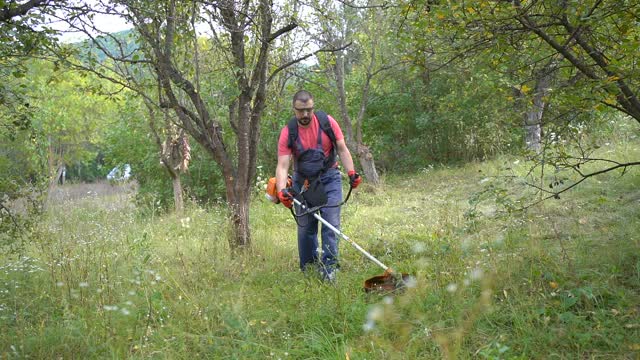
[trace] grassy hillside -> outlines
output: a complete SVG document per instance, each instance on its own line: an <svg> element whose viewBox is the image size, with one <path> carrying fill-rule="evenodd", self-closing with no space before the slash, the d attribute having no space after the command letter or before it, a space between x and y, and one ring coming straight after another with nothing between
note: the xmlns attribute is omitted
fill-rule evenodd
<svg viewBox="0 0 640 360"><path fill-rule="evenodd" d="M399 296L364 294L362 280L382 272L345 242L341 243L341 271L336 285L327 285L314 276L304 276L298 269L294 222L286 209L256 198L252 210L253 250L234 258L229 255L223 209L191 206L184 216L161 216L148 211L143 218L127 197L121 194L76 198L51 209L35 231L23 257L0 254L0 358L92 358L347 359L485 358L489 359L570 358L637 359L640 346L640 169L597 176L558 200L548 201L525 212L503 213L500 205L478 195L499 180L506 163L516 174L525 174L528 165L506 159L456 168L427 170L409 177L386 178L382 189L358 188L343 211L343 231L388 266L415 275L415 284ZM619 158L640 159L640 143L631 143L604 150ZM520 193L520 188L505 188L507 192Z"/></svg>

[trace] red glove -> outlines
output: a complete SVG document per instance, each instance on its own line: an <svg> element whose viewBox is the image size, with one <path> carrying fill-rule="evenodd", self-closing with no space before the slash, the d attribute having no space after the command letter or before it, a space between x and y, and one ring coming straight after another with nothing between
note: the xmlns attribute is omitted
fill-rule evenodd
<svg viewBox="0 0 640 360"><path fill-rule="evenodd" d="M293 204L293 196L289 193L287 189L283 189L277 193L278 198L283 205L288 208L291 208Z"/></svg>
<svg viewBox="0 0 640 360"><path fill-rule="evenodd" d="M355 189L362 182L362 178L360 176L355 170L350 170L352 171L348 171L348 175L350 180L350 186Z"/></svg>

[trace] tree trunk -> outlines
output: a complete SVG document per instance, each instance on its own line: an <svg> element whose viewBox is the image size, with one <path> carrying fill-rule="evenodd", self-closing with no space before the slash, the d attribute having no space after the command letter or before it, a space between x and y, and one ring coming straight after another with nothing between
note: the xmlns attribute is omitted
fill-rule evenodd
<svg viewBox="0 0 640 360"><path fill-rule="evenodd" d="M62 164L59 169L58 168L56 179L57 177L57 183L61 185L64 185L66 181L66 168L65 164Z"/></svg>
<svg viewBox="0 0 640 360"><path fill-rule="evenodd" d="M379 176L375 166L375 162L371 153L369 149L366 145L362 144L358 144L357 154L359 161L364 173L364 175L368 182L375 186L377 186L380 182Z"/></svg>
<svg viewBox="0 0 640 360"><path fill-rule="evenodd" d="M55 167L50 171L50 175L46 199L44 205L44 209L47 209L49 205L54 199L53 197L55 189L57 188L59 184L64 184L59 182L63 175L65 168L64 164L53 165L51 164L55 164L55 160L53 163L49 160L49 165Z"/></svg>
<svg viewBox="0 0 640 360"><path fill-rule="evenodd" d="M182 214L184 209L183 192L181 182L181 178L178 172L172 178L173 188L174 200L175 210L177 214Z"/></svg>
<svg viewBox="0 0 640 360"><path fill-rule="evenodd" d="M222 175L225 182L226 198L230 216L231 234L227 237L232 253L236 253L241 250L249 247L251 243L251 236L249 223L250 186L246 183L239 182L239 178L236 174L237 170L232 167L229 163L223 163L221 167ZM213 155L214 150L209 146L208 151Z"/></svg>
<svg viewBox="0 0 640 360"><path fill-rule="evenodd" d="M64 186L64 179L65 169L66 169L64 164L60 164L56 166L55 174L52 178L50 184L51 188L57 187L55 186L59 184Z"/></svg>
<svg viewBox="0 0 640 360"><path fill-rule="evenodd" d="M525 114L525 139L526 149L535 153L539 153L541 146L541 121L543 113L542 109L537 110L537 111L533 109Z"/></svg>
<svg viewBox="0 0 640 360"><path fill-rule="evenodd" d="M348 112L347 99L344 81L345 83L344 52L342 51L336 53L335 64L333 68L336 81L337 94L343 125L343 130L345 134L345 141L350 149L356 149L356 144L353 132L352 122Z"/></svg>
<svg viewBox="0 0 640 360"><path fill-rule="evenodd" d="M58 155L55 147L53 144L53 140L51 135L48 136L47 159L48 169L49 189L50 192L55 186L57 182L59 175L60 168L59 167Z"/></svg>
<svg viewBox="0 0 640 360"><path fill-rule="evenodd" d="M541 149L542 121L546 104L546 98L548 94L548 90L554 71L552 63L546 66L537 74L536 79L535 91L533 95L532 106L524 115L525 141L525 145L527 150L539 153Z"/></svg>
<svg viewBox="0 0 640 360"><path fill-rule="evenodd" d="M235 251L247 248L251 243L249 220L249 196L241 196L238 201L230 206L231 214L232 231L233 235L229 238L230 248Z"/></svg>

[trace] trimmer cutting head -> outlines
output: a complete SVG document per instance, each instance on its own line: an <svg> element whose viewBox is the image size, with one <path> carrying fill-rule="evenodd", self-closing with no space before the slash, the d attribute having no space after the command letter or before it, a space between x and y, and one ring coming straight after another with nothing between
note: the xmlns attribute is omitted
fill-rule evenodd
<svg viewBox="0 0 640 360"><path fill-rule="evenodd" d="M406 273L402 273L402 274L394 272L390 269L388 269L381 275L375 276L364 281L364 292L373 292L388 293L393 292L402 291L406 288L406 284L409 279L410 275Z"/></svg>

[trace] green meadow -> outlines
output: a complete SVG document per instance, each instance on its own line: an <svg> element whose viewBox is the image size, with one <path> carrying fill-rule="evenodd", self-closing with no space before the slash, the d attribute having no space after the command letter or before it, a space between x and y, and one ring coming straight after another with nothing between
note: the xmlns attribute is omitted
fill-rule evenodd
<svg viewBox="0 0 640 360"><path fill-rule="evenodd" d="M130 189L117 188L68 199L50 207L25 240L20 255L5 253L0 258L0 359L89 359L94 358L237 359L637 359L640 351L640 172L632 167L623 175L615 171L592 178L568 192L522 211L505 205L505 196L528 191L519 183L502 181L504 173L525 175L530 164L505 157L481 163L429 169L410 176L386 177L380 190L361 185L343 208L342 231L385 264L413 276L405 291L391 294L364 293L362 281L383 271L344 241L340 242L341 268L336 284L323 283L318 276L299 272L294 221L287 209L267 202L258 190L251 209L252 247L233 256L229 249L225 207L203 207L190 203L183 215L167 215L153 209L137 209ZM638 141L600 149L611 157L634 159L640 156Z"/></svg>

